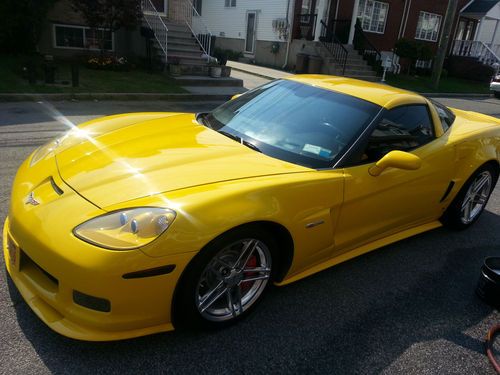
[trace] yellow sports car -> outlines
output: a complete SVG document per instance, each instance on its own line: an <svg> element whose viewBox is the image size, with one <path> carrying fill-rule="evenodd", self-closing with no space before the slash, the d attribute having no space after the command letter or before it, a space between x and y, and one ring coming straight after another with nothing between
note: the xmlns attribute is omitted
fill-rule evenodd
<svg viewBox="0 0 500 375"><path fill-rule="evenodd" d="M269 284L285 285L369 251L445 224L462 230L479 218L497 181L500 169L500 120L485 115L448 108L416 94L387 86L339 77L306 75L270 82L228 102L209 113L136 113L105 117L82 124L34 152L19 168L13 187L10 212L4 226L3 247L8 272L27 303L46 324L63 335L84 340L116 340L165 331L181 326L223 326L242 318L257 304Z"/></svg>

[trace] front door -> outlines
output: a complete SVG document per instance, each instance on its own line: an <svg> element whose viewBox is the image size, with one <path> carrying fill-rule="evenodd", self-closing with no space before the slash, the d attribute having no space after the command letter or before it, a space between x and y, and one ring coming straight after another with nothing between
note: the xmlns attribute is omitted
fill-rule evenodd
<svg viewBox="0 0 500 375"><path fill-rule="evenodd" d="M246 33L245 48L245 52L248 53L254 54L255 50L255 39L256 23L257 13L255 12L248 12L247 15L247 24Z"/></svg>
<svg viewBox="0 0 500 375"><path fill-rule="evenodd" d="M453 177L455 156L454 149L446 146L447 134L435 139L433 122L427 104L401 106L386 112L366 142L360 153L360 165L345 168L345 188L344 201L337 228L334 255L338 254L394 233L436 220L441 214L445 203L440 203L448 188ZM420 157L423 163L418 170L404 170L390 167L377 176L372 176L368 171L379 159L392 150L398 150L410 152Z"/></svg>

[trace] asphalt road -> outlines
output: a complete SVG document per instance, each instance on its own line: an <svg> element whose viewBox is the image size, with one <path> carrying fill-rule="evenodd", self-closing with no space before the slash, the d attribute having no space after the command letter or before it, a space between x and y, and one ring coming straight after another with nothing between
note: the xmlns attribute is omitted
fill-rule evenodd
<svg viewBox="0 0 500 375"><path fill-rule="evenodd" d="M500 188L497 187L481 219L468 231L456 232L441 228L400 242L360 257L283 288L272 288L257 310L243 322L224 330L215 332L176 332L111 343L90 343L71 340L54 333L36 317L22 300L4 272L0 272L0 374L55 374L196 373L232 373L425 374L494 374L484 353L484 338L489 327L500 322L500 314L494 311L475 296L474 291L483 257L500 254ZM213 105L181 104L158 102L64 102L51 105L40 103L0 103L0 224L7 215L11 181L18 166L36 146L66 129L68 122L78 123L95 116L132 111L199 111L210 109ZM459 108L476 110L500 117L500 101L492 99L471 100L443 99L443 103Z"/></svg>

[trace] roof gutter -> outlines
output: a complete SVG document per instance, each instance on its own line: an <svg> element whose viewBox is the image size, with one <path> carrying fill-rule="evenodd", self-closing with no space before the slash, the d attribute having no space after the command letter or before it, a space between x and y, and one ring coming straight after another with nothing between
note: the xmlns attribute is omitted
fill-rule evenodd
<svg viewBox="0 0 500 375"><path fill-rule="evenodd" d="M293 26L294 20L293 16L291 22L289 22L290 4L293 3L292 5L292 9L296 8L295 7L295 0L289 0L287 1L287 5L286 16L287 24L289 24L289 29L287 37L287 44L284 63L281 69L285 69L288 64L289 54L290 50L290 46L292 38Z"/></svg>

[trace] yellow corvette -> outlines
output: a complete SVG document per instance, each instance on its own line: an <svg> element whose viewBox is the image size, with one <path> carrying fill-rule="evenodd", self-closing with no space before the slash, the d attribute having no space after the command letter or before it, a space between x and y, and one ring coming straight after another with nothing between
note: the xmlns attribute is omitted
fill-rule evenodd
<svg viewBox="0 0 500 375"><path fill-rule="evenodd" d="M82 124L34 152L20 167L13 185L10 212L4 226L3 247L8 272L27 303L50 328L64 335L81 340L116 340L171 330L176 326L223 326L244 317L260 300L268 284L285 285L336 264L401 239L447 224L460 230L472 224L480 216L497 181L500 169L500 121L485 115L448 108L416 94L386 86L339 77L305 75L274 81L227 102L210 113L137 113L105 117Z"/></svg>

